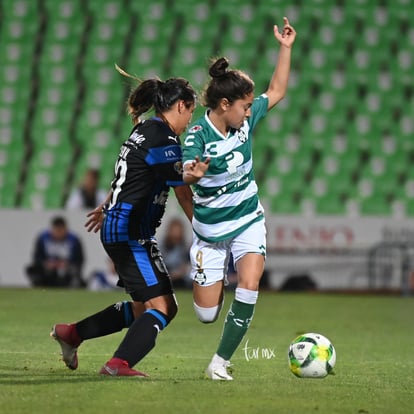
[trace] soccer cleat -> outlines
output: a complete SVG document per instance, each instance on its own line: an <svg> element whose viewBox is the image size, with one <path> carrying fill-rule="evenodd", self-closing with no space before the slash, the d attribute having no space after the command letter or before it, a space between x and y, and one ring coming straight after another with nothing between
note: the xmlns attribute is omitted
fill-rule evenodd
<svg viewBox="0 0 414 414"><path fill-rule="evenodd" d="M62 358L68 368L75 370L78 368L78 362L77 351L78 347L82 341L79 337L75 329L74 324L57 324L53 326L50 336L57 340L61 347L62 354Z"/></svg>
<svg viewBox="0 0 414 414"><path fill-rule="evenodd" d="M212 359L206 371L206 375L213 380L233 380L233 377L229 375L228 370L230 366L230 361L225 360L216 354L215 354Z"/></svg>
<svg viewBox="0 0 414 414"><path fill-rule="evenodd" d="M148 377L148 375L142 372L130 368L128 362L119 358L112 358L103 366L99 372L99 374L103 375L112 376L131 376L144 377Z"/></svg>

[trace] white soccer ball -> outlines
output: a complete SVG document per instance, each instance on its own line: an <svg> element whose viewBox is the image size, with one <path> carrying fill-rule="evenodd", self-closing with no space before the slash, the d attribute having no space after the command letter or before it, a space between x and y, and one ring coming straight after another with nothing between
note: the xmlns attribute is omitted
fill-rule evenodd
<svg viewBox="0 0 414 414"><path fill-rule="evenodd" d="M328 338L318 333L305 333L297 337L290 343L288 354L288 361L291 372L298 377L305 378L322 378L327 376L332 370L336 362L336 352L334 347Z"/></svg>

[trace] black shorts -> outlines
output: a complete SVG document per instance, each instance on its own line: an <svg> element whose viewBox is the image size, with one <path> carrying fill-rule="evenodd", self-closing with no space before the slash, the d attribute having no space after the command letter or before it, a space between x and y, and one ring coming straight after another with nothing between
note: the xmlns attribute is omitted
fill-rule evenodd
<svg viewBox="0 0 414 414"><path fill-rule="evenodd" d="M126 242L103 244L105 250L114 263L115 267L120 279L118 285L124 288L134 301L145 302L153 298L164 295L173 294L173 290L172 283L156 241L150 241L140 242L131 240Z"/></svg>

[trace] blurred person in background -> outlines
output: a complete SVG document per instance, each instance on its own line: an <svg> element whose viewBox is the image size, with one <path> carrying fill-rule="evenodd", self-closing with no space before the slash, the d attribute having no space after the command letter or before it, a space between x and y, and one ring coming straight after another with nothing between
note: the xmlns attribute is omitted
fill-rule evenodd
<svg viewBox="0 0 414 414"><path fill-rule="evenodd" d="M81 184L71 192L64 207L67 209L92 209L104 202L107 196L107 192L99 187L100 175L99 170L90 168L86 171Z"/></svg>
<svg viewBox="0 0 414 414"><path fill-rule="evenodd" d="M31 282L32 286L74 287L83 287L86 285L82 277L82 268L84 261L84 251L80 240L78 236L69 230L66 220L62 216L57 216L51 219L50 228L42 232L37 238L35 244L32 264L26 268L27 275Z"/></svg>
<svg viewBox="0 0 414 414"><path fill-rule="evenodd" d="M88 280L88 289L93 291L108 290L113 290L119 288L118 283L119 277L116 271L115 266L112 260L108 256L107 261L107 268L100 270L96 270L92 272Z"/></svg>
<svg viewBox="0 0 414 414"><path fill-rule="evenodd" d="M175 288L191 288L192 284L192 281L189 276L190 267L189 250L189 245L187 242L185 225L180 218L172 218L167 224L167 228L164 237L160 242L160 249L163 255L165 264L168 270Z"/></svg>

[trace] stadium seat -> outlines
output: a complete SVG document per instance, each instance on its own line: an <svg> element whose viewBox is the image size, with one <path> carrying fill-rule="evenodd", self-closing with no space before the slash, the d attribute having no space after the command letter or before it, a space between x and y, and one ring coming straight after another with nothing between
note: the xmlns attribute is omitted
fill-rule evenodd
<svg viewBox="0 0 414 414"><path fill-rule="evenodd" d="M302 208L300 203L294 197L291 193L280 193L280 195L274 196L270 199L270 203L271 211L278 214L287 215L296 215L302 213Z"/></svg>
<svg viewBox="0 0 414 414"><path fill-rule="evenodd" d="M391 207L384 196L380 194L376 194L369 197L359 200L359 207L361 215L366 216L390 216L392 211Z"/></svg>
<svg viewBox="0 0 414 414"><path fill-rule="evenodd" d="M66 180L66 174L62 174L62 171L68 170L71 159L64 154L64 157L58 159L57 154L43 153L37 153L30 165L27 179L24 190L22 202L22 207L32 209L57 208L61 208Z"/></svg>
<svg viewBox="0 0 414 414"><path fill-rule="evenodd" d="M341 198L335 193L328 193L323 196L314 198L314 214L326 216L331 216L329 215L337 216L341 216L345 215L347 211L346 206Z"/></svg>
<svg viewBox="0 0 414 414"><path fill-rule="evenodd" d="M55 155L63 151L73 156L80 151L78 162L59 175L63 188L69 176L77 177L88 162L96 162L99 166L111 162L119 144L129 132L130 122L125 112L125 101L129 90L135 83L120 76L114 69L115 62L139 78L177 76L187 77L199 91L208 79L209 58L220 55L229 57L231 65L246 70L255 80L257 93L265 92L277 58L278 48L272 33L272 24L282 24L281 16L287 15L300 33L293 52L292 68L287 96L257 127L253 151L260 191L274 212L302 214L305 200L319 214L345 214L343 206L350 202L360 205L361 214L393 214L392 205L401 203L408 215L414 211L410 190L412 164L414 151L412 109L414 94L412 85L414 33L412 27L413 4L409 1L377 2L369 0L357 0L353 3L316 0L288 3L281 0L232 0L210 3L187 0L155 0L149 3L109 0L45 0L39 1L17 0L3 5L0 32L0 52L3 58L0 74L0 163L13 160L24 168L24 156L32 146L34 155L29 167L33 175L38 170L53 185L59 179L36 161L43 150ZM55 203L52 191L39 190L34 179L28 175L27 183L18 183L20 172L11 179L0 166L0 207L14 204L17 187L24 184L23 205L56 206L62 201L60 191ZM25 121L31 121L29 135L25 131ZM195 116L204 111L200 105ZM33 192L38 190L40 197L34 197Z"/></svg>
<svg viewBox="0 0 414 414"><path fill-rule="evenodd" d="M8 141L4 140L5 135L2 134L0 144L0 206L7 207L14 207L17 191L16 191L19 184L19 169L15 166L20 166L24 156L24 147L23 142L16 137L12 138Z"/></svg>

